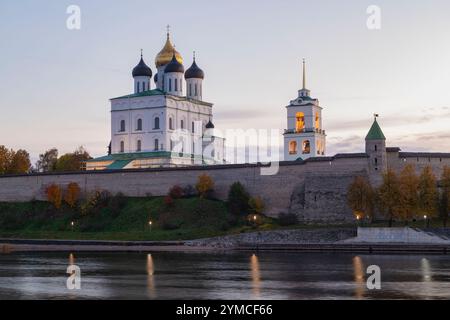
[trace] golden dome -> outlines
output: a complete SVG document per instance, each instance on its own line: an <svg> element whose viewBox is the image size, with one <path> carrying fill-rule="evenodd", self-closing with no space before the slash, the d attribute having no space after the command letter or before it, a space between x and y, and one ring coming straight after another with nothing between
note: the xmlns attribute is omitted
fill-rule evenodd
<svg viewBox="0 0 450 320"><path fill-rule="evenodd" d="M170 36L168 32L166 42L163 48L160 52L156 57L155 61L156 67L159 67L167 64L172 60L174 51L177 61L181 64L183 64L183 59L179 52L176 51L170 40Z"/></svg>

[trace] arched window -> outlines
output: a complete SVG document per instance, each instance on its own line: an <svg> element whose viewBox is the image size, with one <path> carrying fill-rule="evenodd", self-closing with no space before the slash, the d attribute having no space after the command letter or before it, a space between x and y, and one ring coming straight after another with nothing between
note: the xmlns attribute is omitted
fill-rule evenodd
<svg viewBox="0 0 450 320"><path fill-rule="evenodd" d="M120 132L125 132L126 128L125 124L125 120L121 120L120 123Z"/></svg>
<svg viewBox="0 0 450 320"><path fill-rule="evenodd" d="M184 91L183 90L183 83L181 79L180 80L180 92Z"/></svg>
<svg viewBox="0 0 450 320"><path fill-rule="evenodd" d="M310 141L308 140L304 140L306 141L303 141L302 153L305 154L309 154L310 152Z"/></svg>
<svg viewBox="0 0 450 320"><path fill-rule="evenodd" d="M184 120L181 120L180 125L182 130L183 128L184 130Z"/></svg>
<svg viewBox="0 0 450 320"><path fill-rule="evenodd" d="M137 82L137 91L139 94L140 90L140 82Z"/></svg>
<svg viewBox="0 0 450 320"><path fill-rule="evenodd" d="M154 129L160 129L160 118L158 117L157 116L154 120Z"/></svg>
<svg viewBox="0 0 450 320"><path fill-rule="evenodd" d="M154 141L154 150L157 151L159 150L159 141L160 140L156 139Z"/></svg>
<svg viewBox="0 0 450 320"><path fill-rule="evenodd" d="M189 96L192 96L192 85L193 84L189 83L189 90L188 88L189 92Z"/></svg>
<svg viewBox="0 0 450 320"><path fill-rule="evenodd" d="M378 165L378 158L375 158L374 161L375 165Z"/></svg>
<svg viewBox="0 0 450 320"><path fill-rule="evenodd" d="M289 154L297 154L297 142L295 141L290 141L289 146Z"/></svg>
<svg viewBox="0 0 450 320"><path fill-rule="evenodd" d="M172 90L172 79L169 79L169 92L173 91Z"/></svg>
<svg viewBox="0 0 450 320"><path fill-rule="evenodd" d="M193 120L192 125L192 129L191 127L192 133L195 133L195 123Z"/></svg>
<svg viewBox="0 0 450 320"><path fill-rule="evenodd" d="M125 148L124 141L121 141L120 144L120 153L124 153L125 152Z"/></svg>
<svg viewBox="0 0 450 320"><path fill-rule="evenodd" d="M303 132L305 128L305 117L303 112L297 112L296 115L296 131L299 132Z"/></svg>
<svg viewBox="0 0 450 320"><path fill-rule="evenodd" d="M320 121L319 112L316 112L315 117L315 127L317 130L320 129Z"/></svg>
<svg viewBox="0 0 450 320"><path fill-rule="evenodd" d="M137 121L137 126L136 130L138 131L142 131L142 126L143 128L142 123L142 119L139 118Z"/></svg>
<svg viewBox="0 0 450 320"><path fill-rule="evenodd" d="M174 79L175 83L175 91L178 91L178 79Z"/></svg>
<svg viewBox="0 0 450 320"><path fill-rule="evenodd" d="M196 83L195 86L195 90L194 95L197 96L198 91L198 87Z"/></svg>
<svg viewBox="0 0 450 320"><path fill-rule="evenodd" d="M375 145L374 148L375 151L377 151L377 145Z"/></svg>
<svg viewBox="0 0 450 320"><path fill-rule="evenodd" d="M170 130L174 130L173 125L173 120L170 116L169 121L169 128Z"/></svg>
<svg viewBox="0 0 450 320"><path fill-rule="evenodd" d="M137 140L137 144L136 151L139 152L142 150L142 144L141 140Z"/></svg>

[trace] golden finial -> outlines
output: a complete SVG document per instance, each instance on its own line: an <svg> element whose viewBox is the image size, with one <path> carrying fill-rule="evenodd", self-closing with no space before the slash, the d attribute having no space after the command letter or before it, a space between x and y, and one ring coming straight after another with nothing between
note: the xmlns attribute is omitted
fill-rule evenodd
<svg viewBox="0 0 450 320"><path fill-rule="evenodd" d="M170 34L170 25L169 24L166 26L167 30L167 37L169 40Z"/></svg>

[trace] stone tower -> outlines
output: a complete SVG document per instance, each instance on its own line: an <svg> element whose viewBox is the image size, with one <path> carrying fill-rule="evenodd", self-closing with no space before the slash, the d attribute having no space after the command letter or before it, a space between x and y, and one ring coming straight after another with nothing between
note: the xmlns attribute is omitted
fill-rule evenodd
<svg viewBox="0 0 450 320"><path fill-rule="evenodd" d="M369 175L370 179L374 186L379 185L382 181L382 175L387 169L386 139L377 121L378 115L375 115L374 121L365 139L366 145L365 149L368 156L369 166Z"/></svg>

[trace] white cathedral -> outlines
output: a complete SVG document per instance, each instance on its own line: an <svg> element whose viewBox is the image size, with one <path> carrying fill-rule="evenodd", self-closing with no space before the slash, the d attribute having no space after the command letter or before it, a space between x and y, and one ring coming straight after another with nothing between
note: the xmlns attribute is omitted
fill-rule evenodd
<svg viewBox="0 0 450 320"><path fill-rule="evenodd" d="M156 88L152 88L152 69L145 64L141 51L141 60L132 72L134 83L134 94L111 99L111 140L108 155L87 161L85 170L109 170L189 166L206 164L210 165L226 163L225 139L214 135L213 112L213 104L203 101L203 88L204 72L196 65L195 52L191 67L185 71L182 57L173 45L168 31L165 45L155 60L157 71L153 79ZM287 106L287 128L284 133L284 161L292 161L325 155L326 139L325 132L322 128L322 110L317 99L310 97L310 90L306 89L306 78L305 61L303 61L303 88L298 91L298 97Z"/></svg>
<svg viewBox="0 0 450 320"><path fill-rule="evenodd" d="M157 56L155 61L157 72L153 78L156 88L152 88L152 80L153 72L145 63L141 51L141 59L137 66L133 69L132 74L134 81L134 93L129 95L111 99L111 140L108 155L88 161L86 165L86 170L100 170L169 167L224 163L225 151L225 140L214 135L213 112L213 104L203 101L203 87L204 73L197 65L194 57L191 67L185 71L182 55L175 50L168 31L166 43L161 51Z"/></svg>

